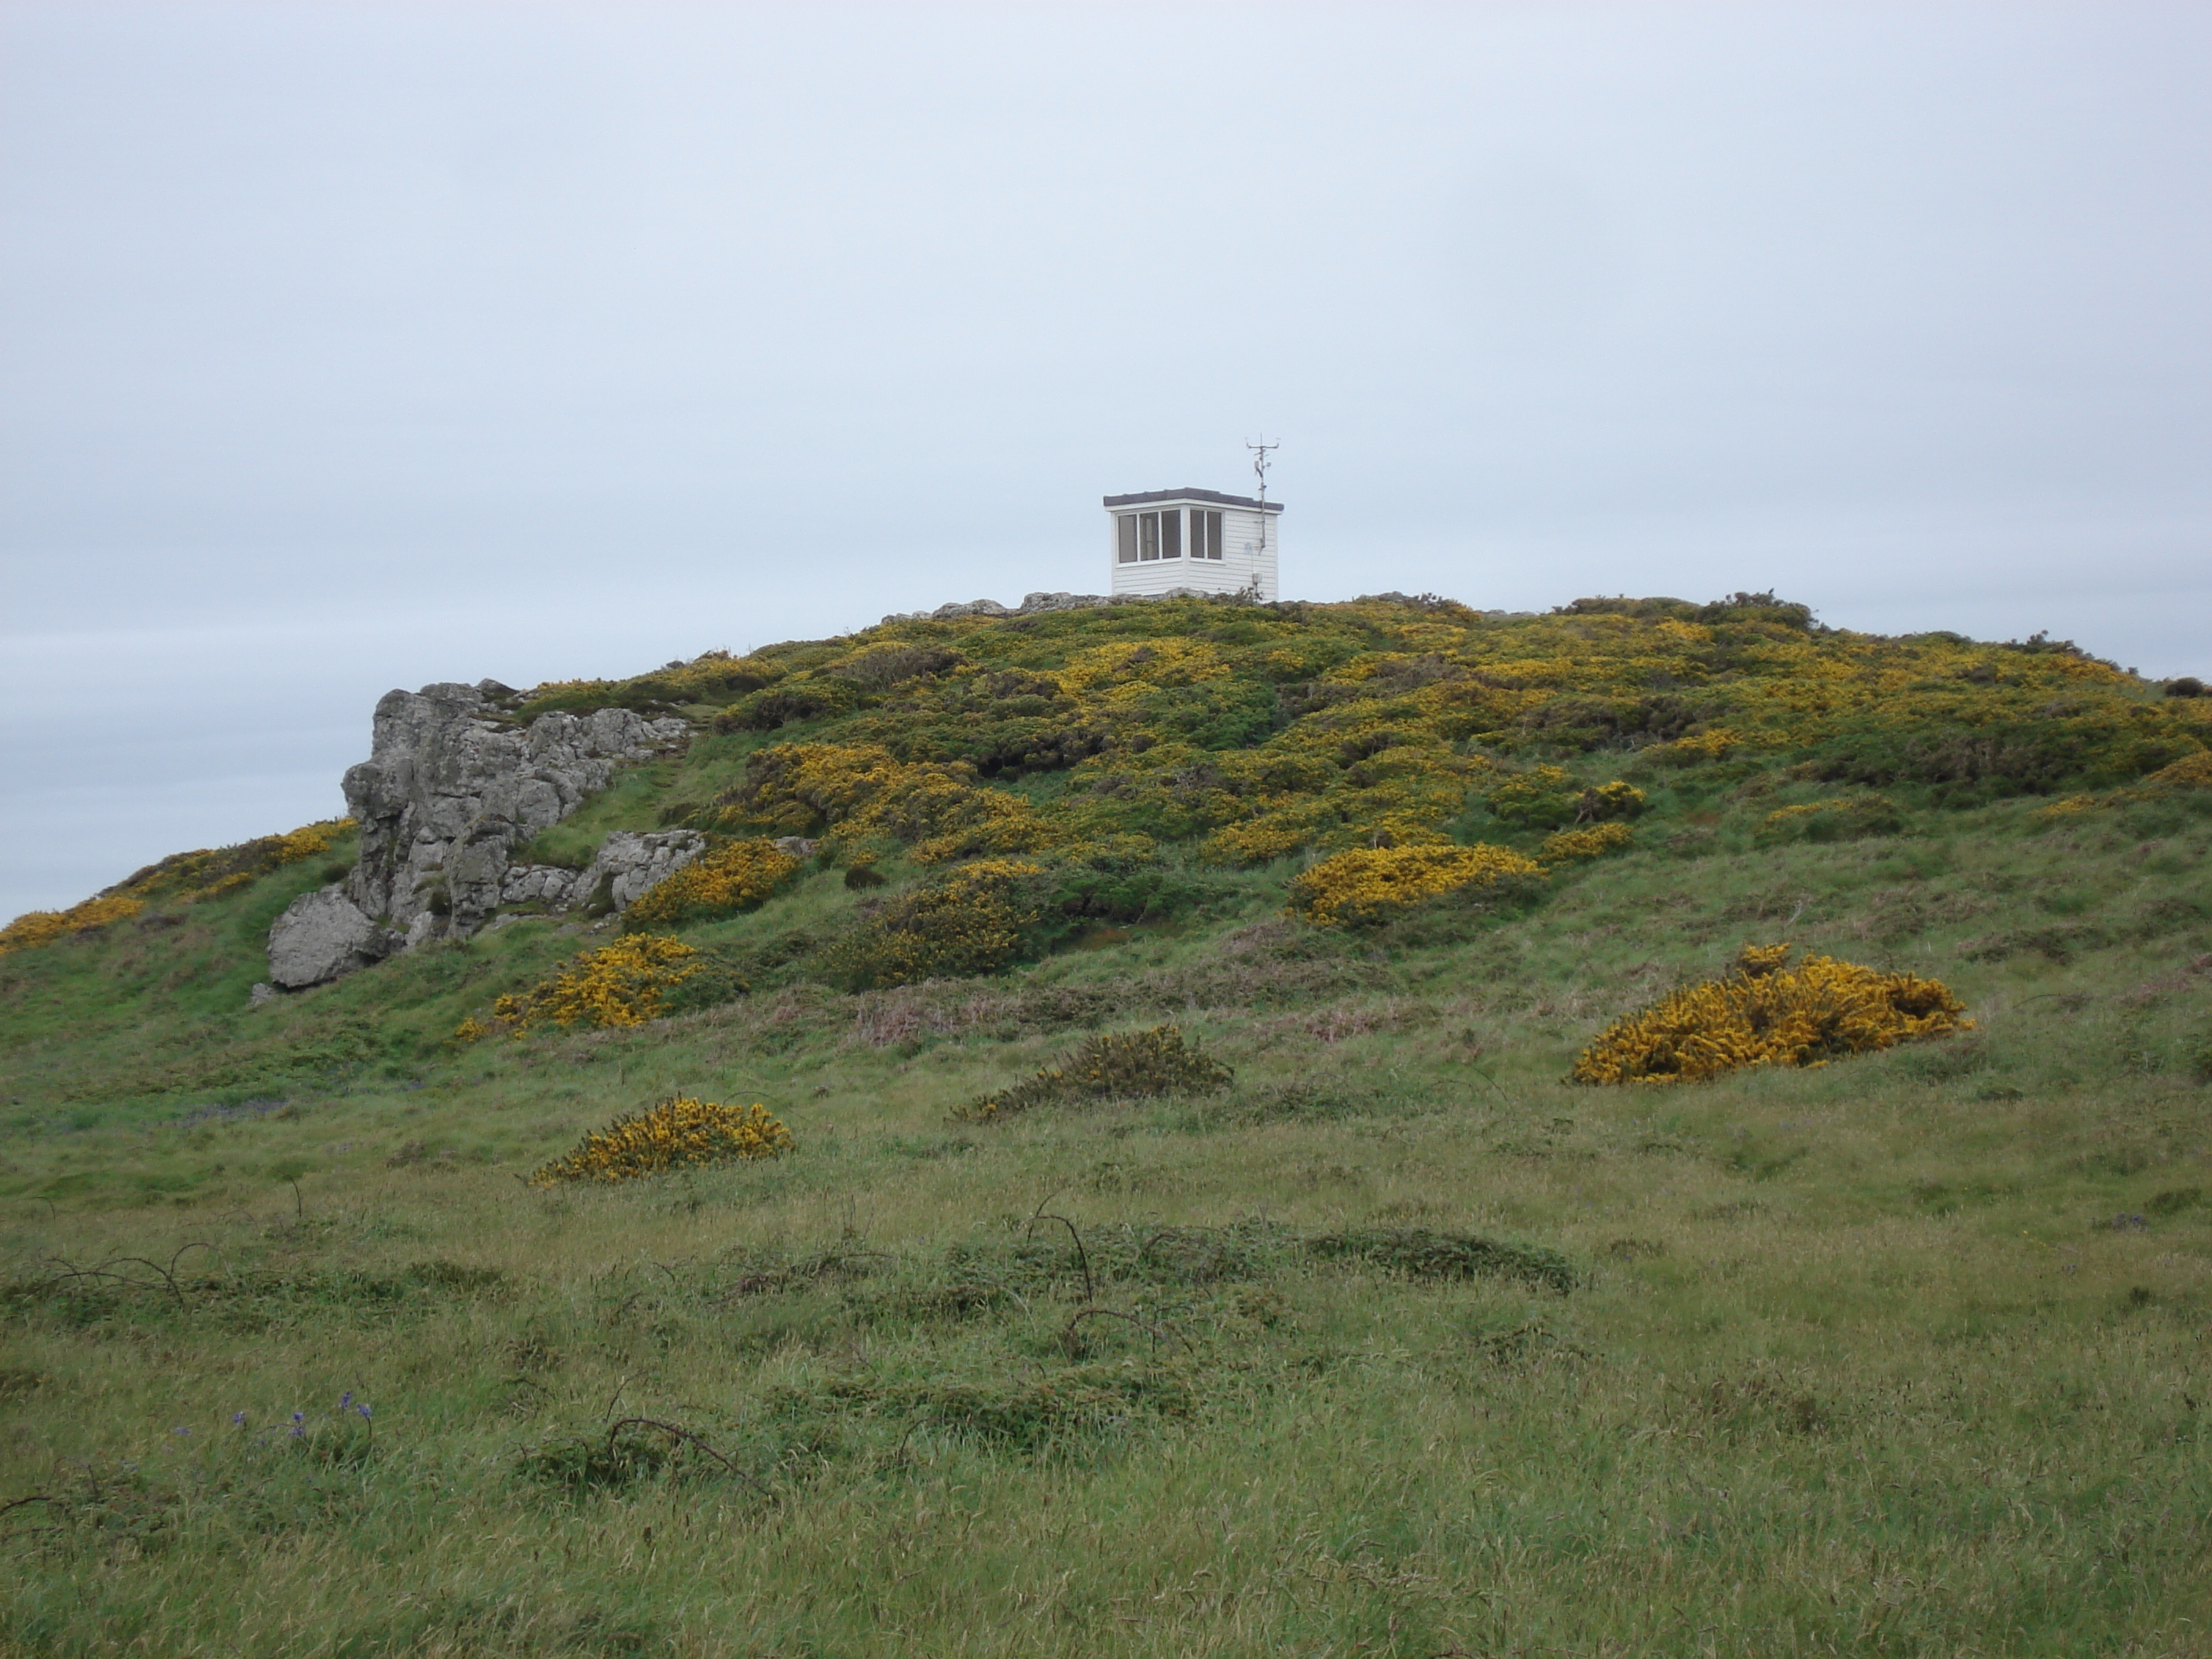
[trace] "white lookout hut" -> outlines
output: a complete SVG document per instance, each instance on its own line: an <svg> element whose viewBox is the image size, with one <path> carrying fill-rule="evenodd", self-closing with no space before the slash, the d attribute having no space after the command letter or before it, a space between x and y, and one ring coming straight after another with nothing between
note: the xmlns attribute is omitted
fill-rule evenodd
<svg viewBox="0 0 2212 1659"><path fill-rule="evenodd" d="M1112 595L1157 596L1181 587L1208 593L1248 592L1261 601L1274 601L1278 596L1279 518L1283 504L1188 488L1103 497L1109 519L1109 554Z"/></svg>

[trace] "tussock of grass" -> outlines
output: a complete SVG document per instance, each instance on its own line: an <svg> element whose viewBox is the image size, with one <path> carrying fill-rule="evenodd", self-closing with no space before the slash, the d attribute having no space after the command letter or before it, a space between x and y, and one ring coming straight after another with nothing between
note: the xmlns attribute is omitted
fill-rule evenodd
<svg viewBox="0 0 2212 1659"><path fill-rule="evenodd" d="M1366 1227L1319 1236L1309 1241L1306 1248L1322 1257L1352 1257L1387 1271L1415 1279L1468 1279L1493 1277L1520 1280L1564 1293L1575 1288L1580 1279L1568 1259L1556 1250L1502 1241L1476 1235L1404 1228Z"/></svg>
<svg viewBox="0 0 2212 1659"><path fill-rule="evenodd" d="M955 1109L956 1119L986 1123L1042 1106L1075 1102L1213 1094L1227 1089L1234 1080L1232 1070L1188 1045L1178 1025L1164 1024L1140 1031L1103 1034L1085 1040L1057 1066L1045 1068L1019 1085L980 1097Z"/></svg>

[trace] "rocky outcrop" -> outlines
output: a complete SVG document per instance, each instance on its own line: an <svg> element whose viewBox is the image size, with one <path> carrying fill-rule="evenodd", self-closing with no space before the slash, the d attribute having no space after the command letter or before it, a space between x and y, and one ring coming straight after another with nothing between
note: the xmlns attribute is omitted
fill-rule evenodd
<svg viewBox="0 0 2212 1659"><path fill-rule="evenodd" d="M547 866L514 866L505 872L501 900L507 904L536 903L553 911L579 907L618 913L649 888L695 859L705 848L705 837L692 830L649 833L613 832L607 836L591 865L581 870Z"/></svg>
<svg viewBox="0 0 2212 1659"><path fill-rule="evenodd" d="M649 720L631 711L609 708L589 714L548 714L521 727L507 713L518 694L488 680L474 687L451 684L387 694L375 708L371 757L347 772L343 785L351 814L361 824L361 857L347 893L362 914L403 930L410 945L446 932L465 936L477 929L505 899L513 848L560 821L611 781L616 768L682 744L689 727L680 717Z"/></svg>
<svg viewBox="0 0 2212 1659"><path fill-rule="evenodd" d="M331 981L388 956L399 941L378 926L335 885L301 896L292 902L271 927L268 944L270 980L276 988L296 991Z"/></svg>
<svg viewBox="0 0 2212 1659"><path fill-rule="evenodd" d="M1114 602L1109 597L1060 592L1036 592L1026 595L1020 606L1011 609L990 599L950 603L929 611L890 614L882 620L886 624L905 621L945 620L974 616L994 617L1027 616L1050 611L1104 605Z"/></svg>
<svg viewBox="0 0 2212 1659"><path fill-rule="evenodd" d="M562 866L535 865L512 865L502 878L501 902L507 904L539 903L550 909L568 908L574 899L581 871Z"/></svg>
<svg viewBox="0 0 2212 1659"><path fill-rule="evenodd" d="M578 878L573 902L588 904L605 903L618 914L650 887L692 860L705 848L705 838L695 830L677 830L654 833L612 832L605 838L595 860Z"/></svg>

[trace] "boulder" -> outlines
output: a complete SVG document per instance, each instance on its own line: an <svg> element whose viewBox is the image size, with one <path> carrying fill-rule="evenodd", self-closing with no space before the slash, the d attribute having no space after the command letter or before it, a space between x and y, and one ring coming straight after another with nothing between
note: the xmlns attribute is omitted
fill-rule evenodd
<svg viewBox="0 0 2212 1659"><path fill-rule="evenodd" d="M270 982L283 990L296 990L330 981L382 958L391 951L395 942L336 886L301 896L289 905L271 927L268 945Z"/></svg>

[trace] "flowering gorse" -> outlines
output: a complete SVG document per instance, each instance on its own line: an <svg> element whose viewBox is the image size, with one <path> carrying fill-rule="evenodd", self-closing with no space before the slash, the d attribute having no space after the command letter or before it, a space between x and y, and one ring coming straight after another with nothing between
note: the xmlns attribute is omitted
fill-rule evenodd
<svg viewBox="0 0 2212 1659"><path fill-rule="evenodd" d="M1902 818L1894 803L1884 795L1869 794L1794 804L1764 816L1753 833L1761 842L1771 843L1800 839L1818 842L1848 840L1872 835L1893 833L1902 827Z"/></svg>
<svg viewBox="0 0 2212 1659"><path fill-rule="evenodd" d="M1067 838L1066 830L1047 823L1022 797L980 786L975 768L965 762L906 763L878 744L781 744L750 757L745 781L725 795L724 811L793 832L826 829L840 838L855 841L882 835L908 842L920 862L937 863L979 854L1034 851Z"/></svg>
<svg viewBox="0 0 2212 1659"><path fill-rule="evenodd" d="M19 916L0 929L0 956L14 951L42 946L66 935L93 931L139 915L145 908L139 900L120 896L93 898L60 912L33 911Z"/></svg>
<svg viewBox="0 0 2212 1659"><path fill-rule="evenodd" d="M801 861L763 838L735 841L714 848L654 884L629 905L623 916L625 928L666 927L726 915L760 904L800 867Z"/></svg>
<svg viewBox="0 0 2212 1659"><path fill-rule="evenodd" d="M680 1095L663 1100L644 1112L619 1117L603 1128L587 1134L571 1152L541 1167L530 1176L531 1185L550 1186L566 1182L617 1182L727 1161L774 1158L794 1148L789 1128L757 1103L745 1107L727 1106Z"/></svg>
<svg viewBox="0 0 2212 1659"><path fill-rule="evenodd" d="M918 863L1061 854L1113 837L1146 837L1163 857L1236 866L1362 848L1450 847L1453 823L1478 805L1532 836L1632 819L1650 805L1638 787L1569 757L1633 751L1649 766L1794 767L1804 779L1872 789L1912 786L1972 799L2120 785L2212 743L2212 699L2146 696L2141 681L2057 642L1988 646L1941 634L1893 640L1816 627L1806 610L1759 594L1700 606L1669 600L1582 600L1545 617L1498 618L1444 602L1387 597L1340 605L1236 607L1184 600L1012 618L904 619L844 639L773 647L742 659L711 656L622 683L551 689L566 706L702 701L724 709L717 729L764 732L803 721L804 741L769 743L687 818L695 828L728 833L822 835L854 845L899 842ZM1812 838L1880 832L1856 810L1777 830ZM1060 787L1030 790L1021 780L1059 773Z"/></svg>
<svg viewBox="0 0 2212 1659"><path fill-rule="evenodd" d="M635 934L574 958L551 978L520 994L498 997L489 1024L470 1018L453 1033L456 1040L471 1041L498 1031L520 1036L540 1024L634 1027L659 1016L667 994L701 968L701 953L680 940L660 935Z"/></svg>
<svg viewBox="0 0 2212 1659"><path fill-rule="evenodd" d="M1869 968L1815 955L1786 966L1790 945L1745 948L1730 974L1674 992L1650 1007L1608 1025L1577 1058L1570 1080L1588 1084L1668 1083L1705 1080L1739 1068L1767 1065L1820 1066L1832 1058L1885 1048L1904 1042L1971 1029L1963 1006L1942 981Z"/></svg>
<svg viewBox="0 0 2212 1659"><path fill-rule="evenodd" d="M149 902L158 900L203 901L227 896L276 869L329 851L337 839L355 830L353 819L325 821L231 847L173 854L96 896L62 911L33 911L17 917L0 929L0 954L44 945L67 936L94 931L143 914Z"/></svg>
<svg viewBox="0 0 2212 1659"><path fill-rule="evenodd" d="M968 976L994 972L1012 963L1023 950L1024 931L1039 921L1042 912L1032 884L1045 872L1042 866L1025 860L985 857L960 866L885 903L852 933L823 953L823 976L849 990L885 988L933 977Z"/></svg>
<svg viewBox="0 0 2212 1659"><path fill-rule="evenodd" d="M2153 799L2179 791L2212 788L2212 749L2187 755L2153 773L2132 786L2103 793L2068 796L2038 810L2034 816L2045 822L2061 821L2075 816L2136 801Z"/></svg>
<svg viewBox="0 0 2212 1659"><path fill-rule="evenodd" d="M1539 848L1540 857L1553 864L1594 859L1631 846L1634 839L1632 829L1623 822L1607 822L1583 828L1556 831L1545 838Z"/></svg>
<svg viewBox="0 0 2212 1659"><path fill-rule="evenodd" d="M1293 878L1290 884L1291 909L1323 926L1358 926L1380 921L1411 905L1471 885L1487 885L1510 877L1541 877L1544 866L1522 854L1492 845L1427 846L1359 848L1335 854Z"/></svg>

